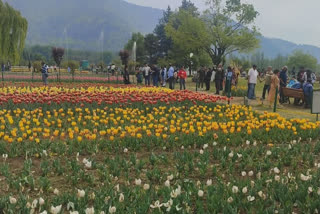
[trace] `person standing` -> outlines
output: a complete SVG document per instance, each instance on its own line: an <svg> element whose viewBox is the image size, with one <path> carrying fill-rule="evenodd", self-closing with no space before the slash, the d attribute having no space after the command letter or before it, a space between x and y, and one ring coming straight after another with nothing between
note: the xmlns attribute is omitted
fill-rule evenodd
<svg viewBox="0 0 320 214"><path fill-rule="evenodd" d="M147 65L149 64L145 64L144 71L143 75L145 79L145 84L146 86L150 86L150 80L151 68Z"/></svg>
<svg viewBox="0 0 320 214"><path fill-rule="evenodd" d="M42 80L45 86L49 85L48 84L47 77L48 79L48 66L43 62L42 61L42 66L41 70L42 76Z"/></svg>
<svg viewBox="0 0 320 214"><path fill-rule="evenodd" d="M198 87L199 89L203 89L205 78L205 67L203 66L202 65L199 71L199 73L198 77L199 75L199 80Z"/></svg>
<svg viewBox="0 0 320 214"><path fill-rule="evenodd" d="M248 73L248 91L247 95L248 99L253 99L257 98L255 96L255 87L257 83L257 79L259 74L257 70L257 66L255 65L252 66L254 67L250 69Z"/></svg>
<svg viewBox="0 0 320 214"><path fill-rule="evenodd" d="M32 68L31 63L29 60L28 67L29 72L31 72L31 66Z"/></svg>
<svg viewBox="0 0 320 214"><path fill-rule="evenodd" d="M180 80L180 89L181 91L183 87L183 90L186 90L186 86L185 85L187 77L187 75L186 71L185 71L183 66L182 66L178 73L178 76Z"/></svg>
<svg viewBox="0 0 320 214"><path fill-rule="evenodd" d="M165 87L166 86L167 72L167 68L165 67L163 67L161 73L162 81L161 85L162 83L162 87Z"/></svg>
<svg viewBox="0 0 320 214"><path fill-rule="evenodd" d="M264 79L265 82L263 90L262 99L265 100L266 93L267 91L269 95L270 90L271 80L273 73L272 68L270 65L267 69L266 75Z"/></svg>
<svg viewBox="0 0 320 214"><path fill-rule="evenodd" d="M269 106L271 108L275 101L276 95L276 90L279 89L280 80L279 79L279 72L280 72L277 68L273 73L272 77L271 78L270 91L268 96ZM279 99L279 95L277 99L277 100Z"/></svg>
<svg viewBox="0 0 320 214"><path fill-rule="evenodd" d="M153 65L152 68L152 72L153 86L158 87L159 78L160 72L159 68L155 65Z"/></svg>
<svg viewBox="0 0 320 214"><path fill-rule="evenodd" d="M174 69L172 65L170 63L169 67L168 74L169 88L173 90L174 88Z"/></svg>
<svg viewBox="0 0 320 214"><path fill-rule="evenodd" d="M210 86L212 74L212 69L209 68L206 73L205 77L206 91L209 91L210 90Z"/></svg>
<svg viewBox="0 0 320 214"><path fill-rule="evenodd" d="M287 84L288 77L287 75L288 67L286 66L285 65L280 73L280 102L281 104L285 102L285 98L283 92L283 88L285 88Z"/></svg>
<svg viewBox="0 0 320 214"><path fill-rule="evenodd" d="M303 86L304 80L303 79L305 72L305 68L304 67L300 67L300 69L297 75L297 79Z"/></svg>
<svg viewBox="0 0 320 214"><path fill-rule="evenodd" d="M310 108L312 104L311 105L312 100L310 99L312 99L312 95L313 89L312 80L310 79L309 78L305 84L304 82L303 89L305 101L305 108Z"/></svg>
<svg viewBox="0 0 320 214"><path fill-rule="evenodd" d="M5 70L5 64L3 62L1 66L2 72L6 71Z"/></svg>
<svg viewBox="0 0 320 214"><path fill-rule="evenodd" d="M224 72L222 68L222 65L220 64L217 69L215 75L215 80L216 94L218 95L220 94L220 90L222 90L222 83L223 79L222 81L224 75L223 74Z"/></svg>
<svg viewBox="0 0 320 214"><path fill-rule="evenodd" d="M229 66L227 69L226 79L225 86L225 94L229 97L231 97L231 90L233 75L233 71L231 67Z"/></svg>

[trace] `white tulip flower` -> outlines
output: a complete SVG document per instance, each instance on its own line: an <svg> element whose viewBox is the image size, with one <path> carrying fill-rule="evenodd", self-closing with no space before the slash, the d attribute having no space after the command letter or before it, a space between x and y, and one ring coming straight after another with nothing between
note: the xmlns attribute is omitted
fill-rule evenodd
<svg viewBox="0 0 320 214"><path fill-rule="evenodd" d="M237 186L233 186L232 189L233 194L234 193L238 193L239 189Z"/></svg>
<svg viewBox="0 0 320 214"><path fill-rule="evenodd" d="M280 172L280 170L276 167L273 169L274 173L279 174Z"/></svg>
<svg viewBox="0 0 320 214"><path fill-rule="evenodd" d="M10 196L9 198L10 204L16 204L17 203L17 199L13 197Z"/></svg>
<svg viewBox="0 0 320 214"><path fill-rule="evenodd" d="M204 149L208 148L208 144L204 144L203 146L203 150Z"/></svg>
<svg viewBox="0 0 320 214"><path fill-rule="evenodd" d="M135 185L140 186L142 182L141 179L135 179Z"/></svg>
<svg viewBox="0 0 320 214"><path fill-rule="evenodd" d="M320 188L318 188L317 193L319 196L320 194Z"/></svg>
<svg viewBox="0 0 320 214"><path fill-rule="evenodd" d="M246 140L246 145L250 145L250 141Z"/></svg>
<svg viewBox="0 0 320 214"><path fill-rule="evenodd" d="M254 173L253 171L249 171L248 175L251 177L255 174Z"/></svg>
<svg viewBox="0 0 320 214"><path fill-rule="evenodd" d="M38 214L47 214L47 211L45 210L42 212Z"/></svg>
<svg viewBox="0 0 320 214"><path fill-rule="evenodd" d="M217 142L213 142L213 146L217 146Z"/></svg>
<svg viewBox="0 0 320 214"><path fill-rule="evenodd" d="M7 160L8 156L8 154L3 154L2 157L4 160L5 162Z"/></svg>
<svg viewBox="0 0 320 214"><path fill-rule="evenodd" d="M300 177L301 180L303 181L307 181L313 178L312 177L311 175L307 175L307 176L303 174L301 174Z"/></svg>
<svg viewBox="0 0 320 214"><path fill-rule="evenodd" d="M204 191L200 190L198 192L198 196L201 197L203 197L204 193Z"/></svg>
<svg viewBox="0 0 320 214"><path fill-rule="evenodd" d="M313 188L312 187L308 187L308 192L309 194L313 192Z"/></svg>
<svg viewBox="0 0 320 214"><path fill-rule="evenodd" d="M210 180L207 180L206 184L207 186L211 186L212 184L212 179L208 179Z"/></svg>
<svg viewBox="0 0 320 214"><path fill-rule="evenodd" d="M79 198L83 198L85 195L85 191L83 190L79 190L78 188L77 193L77 197Z"/></svg>
<svg viewBox="0 0 320 214"><path fill-rule="evenodd" d="M123 152L125 153L128 153L128 149L126 148L125 147Z"/></svg>
<svg viewBox="0 0 320 214"><path fill-rule="evenodd" d="M111 214L116 212L116 207L114 206L111 207L110 205L109 209L109 213Z"/></svg>
<svg viewBox="0 0 320 214"><path fill-rule="evenodd" d="M61 205L54 207L55 206L51 206L50 211L52 214L56 214L60 213L62 206L63 205Z"/></svg>
<svg viewBox="0 0 320 214"><path fill-rule="evenodd" d="M231 158L233 158L234 154L235 153L231 152L227 155Z"/></svg>
<svg viewBox="0 0 320 214"><path fill-rule="evenodd" d="M249 188L245 187L242 189L242 193L245 194L248 192L248 189Z"/></svg>
<svg viewBox="0 0 320 214"><path fill-rule="evenodd" d="M148 184L144 184L143 189L145 190L149 190L150 189L150 185Z"/></svg>
<svg viewBox="0 0 320 214"><path fill-rule="evenodd" d="M244 171L242 171L241 174L243 177L247 175L248 174Z"/></svg>
<svg viewBox="0 0 320 214"><path fill-rule="evenodd" d="M60 192L59 191L56 187L53 192L55 195L59 195Z"/></svg>
<svg viewBox="0 0 320 214"><path fill-rule="evenodd" d="M269 149L266 153L267 156L270 156L272 153Z"/></svg>
<svg viewBox="0 0 320 214"><path fill-rule="evenodd" d="M171 175L167 176L167 180L171 181L171 179L172 181L174 177L171 173Z"/></svg>
<svg viewBox="0 0 320 214"><path fill-rule="evenodd" d="M170 181L168 180L165 181L165 186L168 187L170 187Z"/></svg>
<svg viewBox="0 0 320 214"><path fill-rule="evenodd" d="M276 175L275 177L275 181L279 182L280 180L280 176Z"/></svg>
<svg viewBox="0 0 320 214"><path fill-rule="evenodd" d="M85 213L88 214L94 214L94 208L92 207L90 208L86 208Z"/></svg>
<svg viewBox="0 0 320 214"><path fill-rule="evenodd" d="M154 209L159 208L159 209L164 205L162 204L157 200L155 203L150 205L151 208ZM109 211L110 213L110 209L109 207Z"/></svg>
<svg viewBox="0 0 320 214"><path fill-rule="evenodd" d="M37 199L34 199L31 205L31 208L34 209L37 207L38 201Z"/></svg>
<svg viewBox="0 0 320 214"><path fill-rule="evenodd" d="M251 202L255 200L255 197L253 196L248 196L247 199L250 203Z"/></svg>
<svg viewBox="0 0 320 214"><path fill-rule="evenodd" d="M205 152L201 149L199 152L201 155Z"/></svg>
<svg viewBox="0 0 320 214"><path fill-rule="evenodd" d="M231 197L230 196L227 200L228 203L232 203L233 202L233 198Z"/></svg>
<svg viewBox="0 0 320 214"><path fill-rule="evenodd" d="M119 201L121 204L124 200L124 196L122 192L119 197Z"/></svg>
<svg viewBox="0 0 320 214"><path fill-rule="evenodd" d="M79 214L79 212L77 211L70 211L70 214Z"/></svg>
<svg viewBox="0 0 320 214"><path fill-rule="evenodd" d="M40 206L44 205L45 202L43 198L41 196L39 199L39 204Z"/></svg>
<svg viewBox="0 0 320 214"><path fill-rule="evenodd" d="M242 158L242 154L237 153L238 158Z"/></svg>

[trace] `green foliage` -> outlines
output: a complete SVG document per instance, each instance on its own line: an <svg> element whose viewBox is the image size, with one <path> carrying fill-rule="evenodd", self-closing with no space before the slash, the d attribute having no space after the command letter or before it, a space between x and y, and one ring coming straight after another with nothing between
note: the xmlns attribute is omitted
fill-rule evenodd
<svg viewBox="0 0 320 214"><path fill-rule="evenodd" d="M33 68L35 72L40 72L41 70L42 65L42 61L34 61L32 64Z"/></svg>
<svg viewBox="0 0 320 214"><path fill-rule="evenodd" d="M71 71L72 72L73 72L80 67L80 63L79 62L74 60L70 60L70 61L63 62L62 64L62 68L66 68L67 69L69 67Z"/></svg>
<svg viewBox="0 0 320 214"><path fill-rule="evenodd" d="M134 43L135 41L137 46L136 53L136 61L140 63L141 64L145 63L146 52L145 47L144 40L144 36L140 33L133 33L131 38L125 46L125 50L132 51Z"/></svg>
<svg viewBox="0 0 320 214"><path fill-rule="evenodd" d="M317 59L311 55L303 52L301 51L297 51L293 53L294 54L290 56L288 62L288 66L291 68L295 67L297 69L302 66L306 68L308 68L314 71L317 69Z"/></svg>
<svg viewBox="0 0 320 214"><path fill-rule="evenodd" d="M195 52L202 50L209 54L213 64L217 65L221 63L224 64L226 56L234 52L246 53L251 51L258 47L259 41L256 37L258 34L255 27L249 28L253 23L258 14L252 5L243 3L239 0L227 0L225 7L220 0L208 0L209 9L204 14L201 18L194 16L185 10L181 10L170 18L169 24L166 27L166 33L173 41L175 46L181 47L189 52ZM231 18L231 17L235 17L235 21Z"/></svg>
<svg viewBox="0 0 320 214"><path fill-rule="evenodd" d="M110 64L113 58L114 58L114 54L110 52L107 51L102 53L100 52L96 52L84 50L71 50L73 49L66 51L65 61L66 60L73 60L78 61L87 60L91 63L95 64L99 63L102 59L103 58L105 64ZM55 63L51 55L51 48L50 46L46 46L34 45L36 46L26 47L23 52L21 61L20 65L27 65L29 61L43 61L50 65L52 65Z"/></svg>
<svg viewBox="0 0 320 214"><path fill-rule="evenodd" d="M52 49L52 56L57 65L60 67L61 63L63 59L64 53L64 51L65 53L64 48L54 47Z"/></svg>
<svg viewBox="0 0 320 214"><path fill-rule="evenodd" d="M19 63L20 57L24 48L26 35L27 34L28 24L27 20L21 16L20 12L12 8L8 3L4 3L0 0L0 61L9 61L13 64Z"/></svg>
<svg viewBox="0 0 320 214"><path fill-rule="evenodd" d="M157 56L157 51L159 47L158 39L156 35L152 34L147 34L145 37L145 49L147 54L147 58L148 62L152 64L156 64L157 62L158 54Z"/></svg>

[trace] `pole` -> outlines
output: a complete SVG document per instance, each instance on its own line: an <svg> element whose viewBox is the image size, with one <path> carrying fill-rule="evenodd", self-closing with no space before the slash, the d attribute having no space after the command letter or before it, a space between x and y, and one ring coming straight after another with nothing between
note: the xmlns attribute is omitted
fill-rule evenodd
<svg viewBox="0 0 320 214"><path fill-rule="evenodd" d="M276 93L274 105L274 109L273 112L276 112L277 105L278 97L278 86L276 89Z"/></svg>

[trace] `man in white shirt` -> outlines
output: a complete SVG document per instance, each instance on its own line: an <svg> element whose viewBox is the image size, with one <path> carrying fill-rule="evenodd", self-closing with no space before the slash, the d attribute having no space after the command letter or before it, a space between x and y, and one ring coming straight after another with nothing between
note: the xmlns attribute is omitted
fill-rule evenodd
<svg viewBox="0 0 320 214"><path fill-rule="evenodd" d="M253 65L253 68L249 70L248 75L248 91L247 95L248 99L256 99L255 92L255 87L257 83L258 76L259 74L257 70L257 66L255 65Z"/></svg>
<svg viewBox="0 0 320 214"><path fill-rule="evenodd" d="M150 86L151 69L147 63L144 68L144 72L145 84L146 86Z"/></svg>

